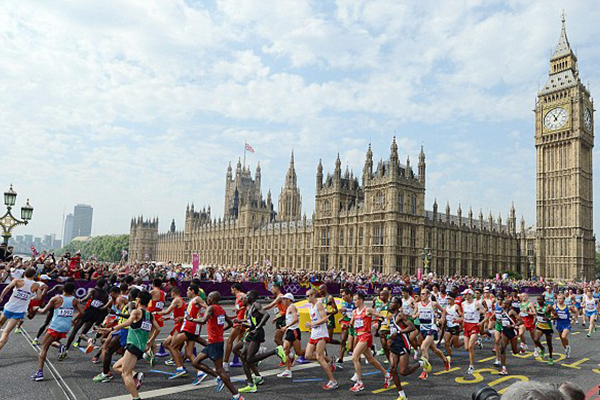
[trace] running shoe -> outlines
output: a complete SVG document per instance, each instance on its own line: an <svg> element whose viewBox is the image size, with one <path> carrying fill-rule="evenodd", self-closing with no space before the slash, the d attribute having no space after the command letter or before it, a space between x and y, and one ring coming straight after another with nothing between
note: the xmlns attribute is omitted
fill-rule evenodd
<svg viewBox="0 0 600 400"><path fill-rule="evenodd" d="M164 361L165 365L172 366L176 365L175 361L171 358L171 359Z"/></svg>
<svg viewBox="0 0 600 400"><path fill-rule="evenodd" d="M112 379L112 375L111 374L107 374L101 373L93 377L93 382L98 383L102 382L104 383L109 381Z"/></svg>
<svg viewBox="0 0 600 400"><path fill-rule="evenodd" d="M352 377L350 379L351 381L356 383L358 381L358 377L356 373L354 373Z"/></svg>
<svg viewBox="0 0 600 400"><path fill-rule="evenodd" d="M285 351L282 346L277 346L277 354L278 356L281 360L284 365L287 361L287 357Z"/></svg>
<svg viewBox="0 0 600 400"><path fill-rule="evenodd" d="M16 328L14 332L16 334L20 334L22 333L22 329L20 328Z"/></svg>
<svg viewBox="0 0 600 400"><path fill-rule="evenodd" d="M449 371L450 369L450 362L448 358L447 357L444 364L445 366L445 371Z"/></svg>
<svg viewBox="0 0 600 400"><path fill-rule="evenodd" d="M555 365L554 364L553 358L551 357L549 357L548 361L548 365L551 366Z"/></svg>
<svg viewBox="0 0 600 400"><path fill-rule="evenodd" d="M80 347L81 343L80 344L81 339L79 339L73 343L73 347L77 348Z"/></svg>
<svg viewBox="0 0 600 400"><path fill-rule="evenodd" d="M430 363L426 358L422 357L421 356L421 360L423 363L423 371L428 373L432 371L432 367Z"/></svg>
<svg viewBox="0 0 600 400"><path fill-rule="evenodd" d="M330 363L330 367L332 372L335 372L336 366L334 360L332 359Z"/></svg>
<svg viewBox="0 0 600 400"><path fill-rule="evenodd" d="M426 371L422 371L422 372L419 377L419 379L424 380L426 380L428 377L428 373Z"/></svg>
<svg viewBox="0 0 600 400"><path fill-rule="evenodd" d="M395 400L408 400L408 398L404 395L399 394L399 397Z"/></svg>
<svg viewBox="0 0 600 400"><path fill-rule="evenodd" d="M498 373L501 375L508 375L508 371L507 371L506 367L503 366L500 372Z"/></svg>
<svg viewBox="0 0 600 400"><path fill-rule="evenodd" d="M543 359L545 356L545 350L541 350L540 353L540 357Z"/></svg>
<svg viewBox="0 0 600 400"><path fill-rule="evenodd" d="M184 377L188 375L188 374L187 370L183 367L178 367L173 375L174 376L169 377L170 380L175 379L180 377Z"/></svg>
<svg viewBox="0 0 600 400"><path fill-rule="evenodd" d="M343 370L343 362L339 362L341 361L339 359L335 364L336 369Z"/></svg>
<svg viewBox="0 0 600 400"><path fill-rule="evenodd" d="M225 385L223 381L220 377L217 377L215 380L215 391L217 392L221 392L223 389Z"/></svg>
<svg viewBox="0 0 600 400"><path fill-rule="evenodd" d="M477 340L477 341L476 345L479 350L482 350L483 349L483 345L480 336Z"/></svg>
<svg viewBox="0 0 600 400"><path fill-rule="evenodd" d="M385 389L389 387L390 387L391 383L392 383L393 379L390 373L389 372L385 375L384 379L384 383L383 388Z"/></svg>
<svg viewBox="0 0 600 400"><path fill-rule="evenodd" d="M472 365L470 366L469 366L466 372L466 375L473 375L474 371L474 367Z"/></svg>
<svg viewBox="0 0 600 400"><path fill-rule="evenodd" d="M377 351L376 355L381 356L385 355L385 353L384 349L379 349L381 350Z"/></svg>
<svg viewBox="0 0 600 400"><path fill-rule="evenodd" d="M292 371L288 370L284 370L284 371L278 374L277 375L278 378L290 378L290 380L293 376Z"/></svg>
<svg viewBox="0 0 600 400"><path fill-rule="evenodd" d="M257 392L257 388L256 385L248 385L244 387L239 389L238 392L241 393L255 393Z"/></svg>
<svg viewBox="0 0 600 400"><path fill-rule="evenodd" d="M356 382L350 389L351 392L355 392L356 393L364 390L365 388L363 383L361 382Z"/></svg>
<svg viewBox="0 0 600 400"><path fill-rule="evenodd" d="M198 372L195 379L192 384L192 385L197 386L207 377L207 374L203 372Z"/></svg>
<svg viewBox="0 0 600 400"><path fill-rule="evenodd" d="M534 350L534 356L535 358L539 357L539 353L540 353L539 349L536 347Z"/></svg>
<svg viewBox="0 0 600 400"><path fill-rule="evenodd" d="M304 356L300 356L297 360L296 362L301 365L304 364L310 363L310 361L305 359L305 357Z"/></svg>
<svg viewBox="0 0 600 400"><path fill-rule="evenodd" d="M34 338L32 341L32 344L35 345L39 345L39 340L38 338Z"/></svg>
<svg viewBox="0 0 600 400"><path fill-rule="evenodd" d="M448 356L446 357L448 362L449 368L451 367L451 362L452 364L451 357L452 356Z"/></svg>
<svg viewBox="0 0 600 400"><path fill-rule="evenodd" d="M64 344L60 346L58 354L58 361L62 361L66 359L68 354L66 347Z"/></svg>
<svg viewBox="0 0 600 400"><path fill-rule="evenodd" d="M571 357L571 346L569 345L567 345L565 349L565 356L567 359Z"/></svg>
<svg viewBox="0 0 600 400"><path fill-rule="evenodd" d="M242 395L238 393L239 394L235 395L230 399L233 400L245 400L244 396L242 396Z"/></svg>
<svg viewBox="0 0 600 400"><path fill-rule="evenodd" d="M94 349L93 339L89 338L91 339L88 339L88 344L85 349L85 353L87 354L91 353Z"/></svg>
<svg viewBox="0 0 600 400"><path fill-rule="evenodd" d="M279 365L278 363L278 367L285 367L286 365L287 364L283 363L283 361L280 361Z"/></svg>
<svg viewBox="0 0 600 400"><path fill-rule="evenodd" d="M31 379L34 381L43 381L44 379L43 375L43 371L42 370L38 370L35 374L31 375Z"/></svg>
<svg viewBox="0 0 600 400"><path fill-rule="evenodd" d="M252 378L255 386L261 385L264 384L265 380L264 377L260 376L256 376Z"/></svg>
<svg viewBox="0 0 600 400"><path fill-rule="evenodd" d="M100 362L100 361L99 357L93 357L92 359L92 363L95 364L99 364Z"/></svg>
<svg viewBox="0 0 600 400"><path fill-rule="evenodd" d="M330 381L325 385L323 386L323 390L330 391L338 388L339 386L338 382L336 381Z"/></svg>
<svg viewBox="0 0 600 400"><path fill-rule="evenodd" d="M136 388L139 390L143 384L144 374L143 372L139 372L135 374L134 379L136 384Z"/></svg>
<svg viewBox="0 0 600 400"><path fill-rule="evenodd" d="M589 333L588 332L586 336L589 338L590 338L591 334Z"/></svg>
<svg viewBox="0 0 600 400"><path fill-rule="evenodd" d="M389 361L386 357L383 361L383 364L389 364Z"/></svg>
<svg viewBox="0 0 600 400"><path fill-rule="evenodd" d="M502 366L501 362L500 361L496 359L496 360L493 364L494 367L501 368Z"/></svg>

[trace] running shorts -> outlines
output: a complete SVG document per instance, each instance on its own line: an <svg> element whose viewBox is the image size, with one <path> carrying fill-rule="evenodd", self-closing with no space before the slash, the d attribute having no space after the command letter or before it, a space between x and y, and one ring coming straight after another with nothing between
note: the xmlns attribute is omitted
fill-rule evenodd
<svg viewBox="0 0 600 400"><path fill-rule="evenodd" d="M543 333L545 335L552 335L553 333L553 329L551 327L547 329L546 328L542 328L538 327L536 329Z"/></svg>
<svg viewBox="0 0 600 400"><path fill-rule="evenodd" d="M260 329L255 330L255 332L248 331L246 332L244 341L247 343L254 341L260 343L265 342L265 333L264 328L260 328Z"/></svg>
<svg viewBox="0 0 600 400"><path fill-rule="evenodd" d="M362 342L366 342L367 343L367 347L370 348L373 344L373 335L370 333L364 333L358 336L357 337L358 343Z"/></svg>
<svg viewBox="0 0 600 400"><path fill-rule="evenodd" d="M297 329L288 329L285 334L285 340L291 343L292 343L297 340L301 340L301 332L299 328L295 328Z"/></svg>
<svg viewBox="0 0 600 400"><path fill-rule="evenodd" d="M533 316L529 316L527 317L523 317L522 319L524 323L524 325L527 331L532 331L536 329L535 322Z"/></svg>
<svg viewBox="0 0 600 400"><path fill-rule="evenodd" d="M464 335L465 337L469 337L473 335L476 335L480 333L480 329L479 324L475 323L469 323L465 322L464 325Z"/></svg>
<svg viewBox="0 0 600 400"><path fill-rule="evenodd" d="M569 330L569 332L572 328L571 323L569 320L558 320L556 326L556 328L559 333L565 330Z"/></svg>
<svg viewBox="0 0 600 400"><path fill-rule="evenodd" d="M212 343L203 348L202 353L208 355L212 362L223 358L224 354L224 343L222 342L218 342L216 343Z"/></svg>
<svg viewBox="0 0 600 400"><path fill-rule="evenodd" d="M517 335L517 333L515 329L510 327L503 327L502 334L509 339L512 339L516 337Z"/></svg>
<svg viewBox="0 0 600 400"><path fill-rule="evenodd" d="M142 359L143 357L144 351L139 349L135 345L131 344L127 344L125 347L126 351L127 351L136 356L138 360Z"/></svg>
<svg viewBox="0 0 600 400"><path fill-rule="evenodd" d="M47 330L47 334L58 340L65 338L67 337L68 332L59 332L49 328Z"/></svg>
<svg viewBox="0 0 600 400"><path fill-rule="evenodd" d="M398 334L392 341L390 348L391 352L399 356L410 354L410 345L405 335L403 334Z"/></svg>
<svg viewBox="0 0 600 400"><path fill-rule="evenodd" d="M460 326L456 325L458 326L448 327L446 325L445 332L451 333L450 334L453 336L458 336L460 333Z"/></svg>
<svg viewBox="0 0 600 400"><path fill-rule="evenodd" d="M587 311L586 309L585 314L585 315L587 318L591 318L589 317L597 315L597 311L595 310L591 311ZM16 319L18 319L17 317Z"/></svg>
<svg viewBox="0 0 600 400"><path fill-rule="evenodd" d="M438 330L436 329L424 330L426 329L421 329L420 331L421 335L423 338L424 339L428 336L433 336L434 340L438 340Z"/></svg>
<svg viewBox="0 0 600 400"><path fill-rule="evenodd" d="M327 344L329 341L329 337L322 337L320 338L315 338L317 339L310 338L308 343L313 345L317 345L317 343L322 340L324 340Z"/></svg>
<svg viewBox="0 0 600 400"><path fill-rule="evenodd" d="M12 312L8 310L4 310L3 313L6 319L12 319L19 320L24 319L26 312L20 312L18 313Z"/></svg>

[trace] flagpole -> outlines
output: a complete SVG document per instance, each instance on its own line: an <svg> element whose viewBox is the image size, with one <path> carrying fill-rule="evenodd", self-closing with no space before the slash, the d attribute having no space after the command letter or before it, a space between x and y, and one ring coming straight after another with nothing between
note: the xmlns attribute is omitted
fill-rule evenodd
<svg viewBox="0 0 600 400"><path fill-rule="evenodd" d="M247 143L245 139L244 148L243 163L243 167L245 170L246 162L246 145Z"/></svg>

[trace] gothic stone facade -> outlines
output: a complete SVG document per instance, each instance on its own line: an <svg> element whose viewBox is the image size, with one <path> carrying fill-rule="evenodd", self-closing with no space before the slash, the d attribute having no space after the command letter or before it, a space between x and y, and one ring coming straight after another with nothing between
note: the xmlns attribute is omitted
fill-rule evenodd
<svg viewBox="0 0 600 400"><path fill-rule="evenodd" d="M537 226L526 228L523 218L518 234L514 205L510 208L504 225L501 215L484 217L482 211L475 219L471 208L465 217L459 205L453 216L449 204L441 214L435 200L431 211L425 210L426 168L425 154L421 148L415 175L409 159L400 164L397 143L393 140L388 159L374 164L370 145L360 179L347 170L342 173L339 155L332 174L324 175L321 161L317 167L315 209L311 219L301 215L301 197L296 178L293 155L279 199L277 214L269 191L266 200L262 198L260 165L252 179L250 169L238 162L234 179L231 164L226 172L225 217L215 219L209 210L196 211L193 204L186 211L184 230L158 234L157 220L145 221L141 217L131 222L130 259L191 263L193 252L199 252L201 264L233 265L271 262L274 266L296 269L321 269L337 268L351 271L372 270L415 274L418 268L442 275L468 275L488 277L511 269L523 276L541 275L550 278L589 278L593 276L592 188L593 106L589 92L579 81L577 60L568 43L563 23L559 44L552 58L549 81L539 93L536 105L537 191Z"/></svg>

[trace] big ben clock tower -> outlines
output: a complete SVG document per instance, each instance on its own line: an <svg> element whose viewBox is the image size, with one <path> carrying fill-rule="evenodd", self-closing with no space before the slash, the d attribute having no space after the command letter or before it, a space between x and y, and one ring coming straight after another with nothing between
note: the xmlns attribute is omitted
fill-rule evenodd
<svg viewBox="0 0 600 400"><path fill-rule="evenodd" d="M535 142L537 157L536 175L537 179L537 231L536 250L537 274L547 278L591 279L595 277L595 255L593 225L592 149L594 144L593 121L593 102L588 89L581 83L576 56L572 50L566 35L565 19L563 14L561 32L558 44L550 60L549 78L538 94L535 111Z"/></svg>

